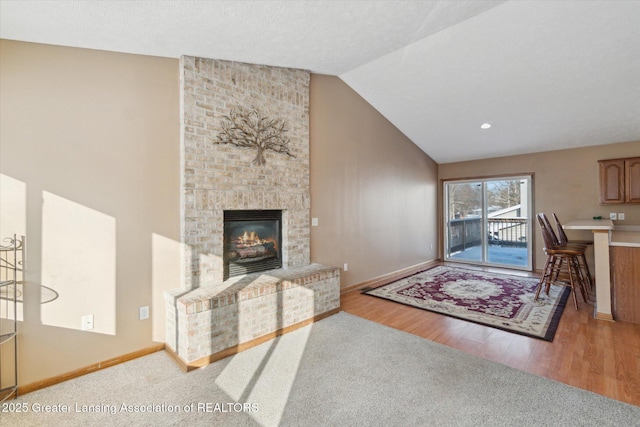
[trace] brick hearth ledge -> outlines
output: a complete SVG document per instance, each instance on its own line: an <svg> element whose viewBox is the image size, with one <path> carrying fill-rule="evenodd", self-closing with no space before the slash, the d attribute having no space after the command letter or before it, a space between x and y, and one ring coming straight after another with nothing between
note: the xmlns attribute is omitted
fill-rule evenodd
<svg viewBox="0 0 640 427"><path fill-rule="evenodd" d="M167 345L186 365L212 356L284 329L338 310L340 305L340 269L317 264L311 264L303 267L274 270L230 278L219 285L199 287L191 290L176 289L165 292L167 319Z"/></svg>

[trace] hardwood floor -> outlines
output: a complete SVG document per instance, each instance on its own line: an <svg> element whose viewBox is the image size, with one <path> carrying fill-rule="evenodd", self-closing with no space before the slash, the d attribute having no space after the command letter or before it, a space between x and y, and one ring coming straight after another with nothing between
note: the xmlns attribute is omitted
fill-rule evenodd
<svg viewBox="0 0 640 427"><path fill-rule="evenodd" d="M640 325L623 322L610 322L593 319L593 304L586 304L579 299L579 311L575 310L572 304L567 304L553 342L548 342L503 331L374 297L361 294L359 290L354 290L341 295L341 307L345 312L423 337L430 340L518 369L584 389L625 402L640 406ZM498 269L482 269L488 271L527 275L532 274Z"/></svg>

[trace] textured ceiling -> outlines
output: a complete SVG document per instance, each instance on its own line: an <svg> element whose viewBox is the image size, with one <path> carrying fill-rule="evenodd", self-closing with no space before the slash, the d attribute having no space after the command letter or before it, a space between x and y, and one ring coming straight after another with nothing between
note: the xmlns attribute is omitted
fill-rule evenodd
<svg viewBox="0 0 640 427"><path fill-rule="evenodd" d="M640 141L640 2L546 2L509 2L341 75L346 82L439 163L627 141ZM493 125L489 131L479 129L484 121Z"/></svg>
<svg viewBox="0 0 640 427"><path fill-rule="evenodd" d="M435 160L440 163L588 145L640 140L640 1L220 1L0 1L0 38L176 58L186 55L306 69L313 72L339 76ZM483 132L479 127L486 120L494 126Z"/></svg>

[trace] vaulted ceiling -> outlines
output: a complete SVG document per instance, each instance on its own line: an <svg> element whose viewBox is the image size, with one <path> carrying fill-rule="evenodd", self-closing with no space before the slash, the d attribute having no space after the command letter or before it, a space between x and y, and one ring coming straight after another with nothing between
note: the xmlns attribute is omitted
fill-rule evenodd
<svg viewBox="0 0 640 427"><path fill-rule="evenodd" d="M126 1L28 1L0 0L0 38L175 58L185 55L305 69L312 72L339 76L438 163L458 161L627 141L640 141L640 1L246 1L136 0ZM482 123L491 123L491 129L479 129Z"/></svg>

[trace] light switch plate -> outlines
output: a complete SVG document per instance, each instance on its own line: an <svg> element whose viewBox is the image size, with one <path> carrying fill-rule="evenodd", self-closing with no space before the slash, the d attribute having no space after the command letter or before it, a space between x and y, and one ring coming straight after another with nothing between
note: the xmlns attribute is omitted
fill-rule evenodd
<svg viewBox="0 0 640 427"><path fill-rule="evenodd" d="M311 225L314 226L318 226L318 218L312 218L312 220Z"/></svg>
<svg viewBox="0 0 640 427"><path fill-rule="evenodd" d="M149 306L141 306L143 307L139 307L139 318L140 320L144 320L149 318Z"/></svg>
<svg viewBox="0 0 640 427"><path fill-rule="evenodd" d="M94 317L91 313L90 315L83 315L82 318L81 326L81 330L90 330L94 328Z"/></svg>

